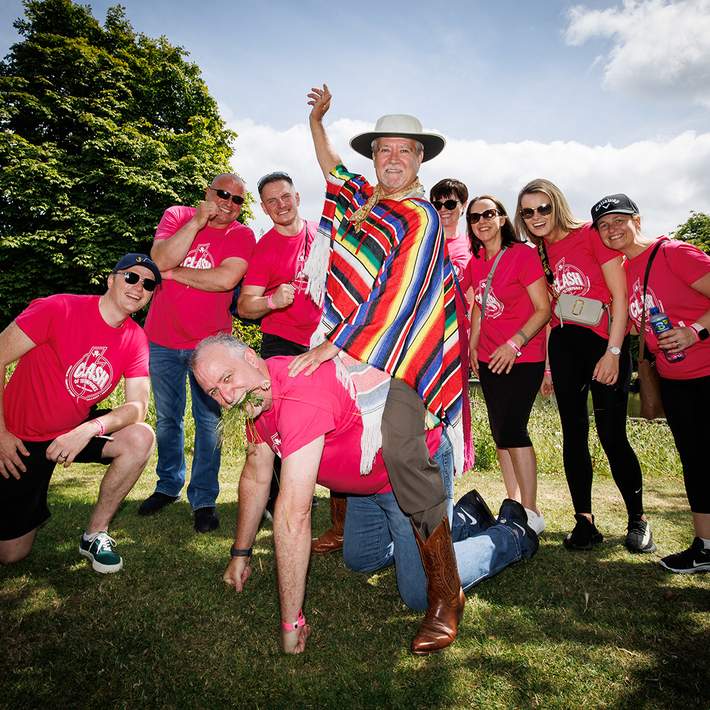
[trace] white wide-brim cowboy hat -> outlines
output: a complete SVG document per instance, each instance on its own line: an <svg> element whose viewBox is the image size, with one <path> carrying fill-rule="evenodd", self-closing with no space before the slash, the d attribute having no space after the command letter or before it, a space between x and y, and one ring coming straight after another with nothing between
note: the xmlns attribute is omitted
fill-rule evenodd
<svg viewBox="0 0 710 710"><path fill-rule="evenodd" d="M355 151L368 158L372 158L372 141L377 138L384 137L401 137L416 140L424 146L423 163L437 156L443 149L445 145L445 138L439 134L424 132L421 122L414 116L402 114L394 114L380 117L377 121L373 131L360 134L351 139L350 144Z"/></svg>

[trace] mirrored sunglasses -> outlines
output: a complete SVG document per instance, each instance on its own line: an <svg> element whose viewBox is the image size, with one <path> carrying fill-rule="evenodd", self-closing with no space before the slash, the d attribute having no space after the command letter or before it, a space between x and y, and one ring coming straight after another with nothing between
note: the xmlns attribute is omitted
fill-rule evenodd
<svg viewBox="0 0 710 710"><path fill-rule="evenodd" d="M127 271L125 272L113 272L123 277L126 283L130 285L134 285L140 282L144 290L148 292L153 292L157 284L155 279L149 278L142 278L138 273Z"/></svg>
<svg viewBox="0 0 710 710"><path fill-rule="evenodd" d="M552 205L548 203L540 205L536 208L521 208L520 213L521 217L526 220L532 218L536 212L540 215L545 216L551 214L553 209Z"/></svg>

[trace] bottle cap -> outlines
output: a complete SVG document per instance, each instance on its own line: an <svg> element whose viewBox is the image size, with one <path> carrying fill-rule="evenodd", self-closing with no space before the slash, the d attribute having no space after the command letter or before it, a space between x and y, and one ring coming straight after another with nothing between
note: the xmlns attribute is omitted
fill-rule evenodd
<svg viewBox="0 0 710 710"><path fill-rule="evenodd" d="M659 313L659 308L656 306L654 306L649 309L649 313L651 316L655 315Z"/></svg>

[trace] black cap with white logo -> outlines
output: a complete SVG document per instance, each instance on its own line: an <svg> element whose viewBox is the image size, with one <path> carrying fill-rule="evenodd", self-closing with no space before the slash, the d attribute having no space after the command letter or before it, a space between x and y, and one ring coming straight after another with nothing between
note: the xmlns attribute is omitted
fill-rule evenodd
<svg viewBox="0 0 710 710"><path fill-rule="evenodd" d="M626 194L621 193L617 194L609 195L600 200L592 207L591 212L592 219L594 226L601 217L607 214L616 213L635 215L640 213L638 207L634 201L629 198Z"/></svg>

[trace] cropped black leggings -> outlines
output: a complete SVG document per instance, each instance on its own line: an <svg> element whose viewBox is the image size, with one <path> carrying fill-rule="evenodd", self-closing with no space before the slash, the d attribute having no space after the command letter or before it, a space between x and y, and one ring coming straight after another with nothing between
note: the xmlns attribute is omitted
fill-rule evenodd
<svg viewBox="0 0 710 710"><path fill-rule="evenodd" d="M631 368L628 336L624 341L620 357L618 381L613 387L592 380L593 369L606 351L609 342L586 327L569 324L552 328L549 340L549 359L563 433L563 457L565 472L575 513L592 513L591 495L593 471L588 439L589 421L587 406L588 395L591 388L596 427L601 444L608 459L613 478L623 498L629 516L643 514L641 469L636 455L628 441L626 433L628 390Z"/></svg>

